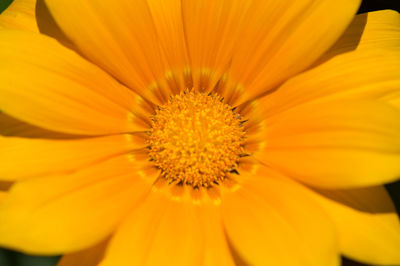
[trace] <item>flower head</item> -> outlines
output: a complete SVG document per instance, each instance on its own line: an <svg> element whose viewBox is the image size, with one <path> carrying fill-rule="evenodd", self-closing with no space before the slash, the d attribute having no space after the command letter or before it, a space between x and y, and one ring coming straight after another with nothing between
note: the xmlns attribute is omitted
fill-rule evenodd
<svg viewBox="0 0 400 266"><path fill-rule="evenodd" d="M396 12L386 11L354 16L360 1L314 0L290 1L260 0L244 1L156 0L80 1L46 0L45 5L56 24L36 13L39 21L33 32L12 29L10 16L0 18L0 57L0 129L1 161L0 178L13 184L6 184L0 206L0 245L38 254L66 253L59 265L74 265L86 257L88 265L325 265L340 265L340 253L373 264L399 264L400 229L394 207L382 184L396 180L400 174L400 54L399 47L400 17Z"/></svg>

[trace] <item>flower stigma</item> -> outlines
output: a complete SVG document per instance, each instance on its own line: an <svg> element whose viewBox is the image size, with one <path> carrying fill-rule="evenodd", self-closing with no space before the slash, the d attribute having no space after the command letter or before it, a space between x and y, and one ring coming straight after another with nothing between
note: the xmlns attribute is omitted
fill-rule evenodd
<svg viewBox="0 0 400 266"><path fill-rule="evenodd" d="M208 188L216 186L226 178L229 173L238 173L237 169L239 160L245 154L244 145L246 134L243 125L242 117L229 105L223 102L223 98L215 94L207 94L190 91L186 91L170 98L166 104L159 106L152 118L152 126L148 143L150 160L161 170L161 177L170 184L187 185L196 188Z"/></svg>

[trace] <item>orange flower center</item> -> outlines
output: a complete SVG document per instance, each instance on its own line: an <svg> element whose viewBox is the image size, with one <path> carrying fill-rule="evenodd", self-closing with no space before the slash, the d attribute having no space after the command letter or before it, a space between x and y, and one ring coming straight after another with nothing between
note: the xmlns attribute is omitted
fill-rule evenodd
<svg viewBox="0 0 400 266"><path fill-rule="evenodd" d="M239 159L244 153L244 147L245 133L241 117L232 107L224 103L220 96L188 91L174 96L165 105L160 106L152 118L152 126L149 141L149 157L161 171L161 176L171 183L201 187L208 187L213 186L224 180L228 173L236 171Z"/></svg>

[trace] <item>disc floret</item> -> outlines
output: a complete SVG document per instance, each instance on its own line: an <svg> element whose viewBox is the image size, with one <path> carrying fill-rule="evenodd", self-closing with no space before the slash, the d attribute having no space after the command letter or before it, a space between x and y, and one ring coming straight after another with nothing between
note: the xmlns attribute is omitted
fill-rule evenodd
<svg viewBox="0 0 400 266"><path fill-rule="evenodd" d="M164 105L159 107L152 117L152 126L149 139L149 157L161 171L161 176L171 184L189 185L195 188L215 186L225 179L228 174L237 170L239 157L244 153L244 145L245 133L240 115L234 111L232 107L224 103L222 98L215 95L188 91L174 96Z"/></svg>

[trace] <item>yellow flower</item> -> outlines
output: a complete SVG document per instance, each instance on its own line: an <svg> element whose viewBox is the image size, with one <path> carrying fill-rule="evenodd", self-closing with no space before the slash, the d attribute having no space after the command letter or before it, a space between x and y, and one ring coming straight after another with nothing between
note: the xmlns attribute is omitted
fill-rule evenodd
<svg viewBox="0 0 400 266"><path fill-rule="evenodd" d="M360 1L346 0L313 0L291 1L265 0L126 0L110 1L46 0L47 8L61 30L50 30L50 22L25 31L11 26L13 18L1 16L6 25L0 31L0 109L4 112L1 116L0 159L0 179L14 183L11 188L5 187L0 208L0 245L36 254L53 254L66 253L59 265L174 265L305 265L328 266L340 265L340 254L372 264L400 264L400 227L394 207L382 184L396 180L400 174L400 15L393 11L383 11L354 16Z"/></svg>

